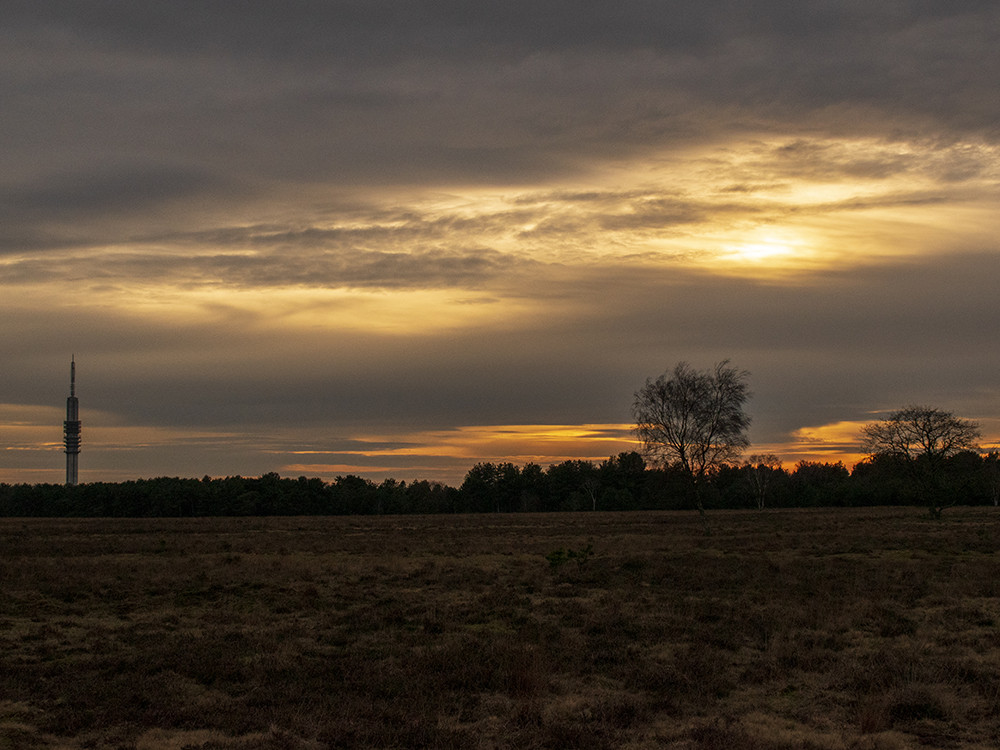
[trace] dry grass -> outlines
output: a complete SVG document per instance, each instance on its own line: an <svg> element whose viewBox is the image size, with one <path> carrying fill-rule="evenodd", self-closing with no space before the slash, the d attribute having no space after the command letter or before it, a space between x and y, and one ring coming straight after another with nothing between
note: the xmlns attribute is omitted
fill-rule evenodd
<svg viewBox="0 0 1000 750"><path fill-rule="evenodd" d="M696 515L668 513L332 518L0 521L0 749L231 750L312 750L322 748L634 748L815 749L987 748L1000 746L1000 520L994 509L955 509L939 522L928 521L919 509L716 512L706 536Z"/></svg>

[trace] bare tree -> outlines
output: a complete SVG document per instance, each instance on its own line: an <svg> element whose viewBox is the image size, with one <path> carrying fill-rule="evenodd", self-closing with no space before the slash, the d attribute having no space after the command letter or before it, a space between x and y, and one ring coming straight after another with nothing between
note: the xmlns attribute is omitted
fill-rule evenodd
<svg viewBox="0 0 1000 750"><path fill-rule="evenodd" d="M725 463L736 460L750 443L745 433L751 422L743 407L750 395L747 384L748 372L730 366L727 359L716 365L713 371L697 371L685 362L678 363L672 372L665 373L654 380L647 379L643 388L636 392L633 407L636 434L642 444L645 456L652 462L661 466L676 465L688 476L695 506L704 516L703 493L704 479Z"/></svg>
<svg viewBox="0 0 1000 750"><path fill-rule="evenodd" d="M981 435L978 423L955 417L952 413L929 407L911 405L892 413L886 418L867 425L863 429L862 449L871 458L883 456L895 458L907 466L912 476L920 485L931 516L939 519L944 508L955 504L954 498L945 498L941 482L945 463L948 458L967 450L978 450L977 441Z"/></svg>
<svg viewBox="0 0 1000 750"><path fill-rule="evenodd" d="M759 510L763 510L765 506L766 496L773 474L782 469L782 463L779 457L773 454L755 454L748 457L745 467L750 484Z"/></svg>
<svg viewBox="0 0 1000 750"><path fill-rule="evenodd" d="M583 488L592 502L592 511L596 511L596 502L599 490L601 489L601 484L600 479L596 476L592 475L585 478L582 483Z"/></svg>

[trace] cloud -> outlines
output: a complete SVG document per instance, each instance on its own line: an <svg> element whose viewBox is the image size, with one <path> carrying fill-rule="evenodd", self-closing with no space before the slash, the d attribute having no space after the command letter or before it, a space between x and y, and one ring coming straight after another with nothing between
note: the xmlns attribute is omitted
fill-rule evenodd
<svg viewBox="0 0 1000 750"><path fill-rule="evenodd" d="M90 279L156 278L180 285L230 287L245 289L296 286L328 288L424 288L473 287L519 265L515 259L493 251L480 249L463 252L442 249L412 252L354 251L348 249L340 251L201 254L112 253L87 261ZM44 276L51 278L51 266L46 261L30 259L8 264L7 283L31 283ZM64 275L71 278L80 273L77 268L65 269Z"/></svg>
<svg viewBox="0 0 1000 750"><path fill-rule="evenodd" d="M999 11L991 4L965 4L944 10L916 2L880 6L819 2L755 4L683 2L569 5L510 3L463 7L444 1L404 4L259 3L251 8L200 3L163 10L150 3L48 4L42 9L15 2L7 34L16 45L10 73L0 83L11 113L5 140L43 164L76 163L91 158L196 164L218 178L246 181L330 178L359 185L447 182L505 184L579 172L592 158L611 158L738 133L792 129L845 135L878 132L993 134L997 114L991 73L1000 54L993 35Z"/></svg>
<svg viewBox="0 0 1000 750"><path fill-rule="evenodd" d="M108 235L106 229L96 229L95 225L106 227L109 222L149 217L151 213L179 200L192 198L211 192L212 178L197 171L151 165L133 165L115 169L100 164L93 170L68 174L49 174L30 183L0 188L0 253L21 253L25 251L70 247L120 239L120 235Z"/></svg>
<svg viewBox="0 0 1000 750"><path fill-rule="evenodd" d="M207 180L196 172L150 166L141 167L133 166L123 170L109 170L102 168L96 171L66 175L48 175L36 184L12 191L5 197L4 204L8 212L5 219L26 213L35 215L60 211L68 218L77 218L88 213L97 212L117 213L130 211L191 194L204 186Z"/></svg>
<svg viewBox="0 0 1000 750"><path fill-rule="evenodd" d="M197 173L141 176L128 172L93 179L93 195L87 195L88 180L82 177L23 192L11 205L7 230L19 237L35 232L29 243L7 238L10 258L3 268L7 283L32 283L41 278L86 276L105 285L117 279L156 278L165 284L263 288L282 285L398 289L463 286L478 289L504 275L519 278L539 264L600 257L637 258L656 255L682 262L733 254L730 248L760 228L780 225L786 234L848 232L858 211L881 216L882 226L870 218L863 237L846 239L840 249L815 249L816 259L862 255L920 225L918 208L979 205L988 214L983 196L1000 182L1000 151L983 143L942 144L919 141L806 139L802 137L719 146L652 165L623 163L617 175L594 175L588 191L574 187L481 191L463 196L425 188L409 190L405 201L368 194L366 203L335 202L319 207L314 197L246 197L237 214L216 193L217 184ZM31 254L32 246L79 251L62 255L62 263ZM965 217L963 231L990 231ZM257 222L241 222L242 215L257 213ZM817 244L803 235L792 244Z"/></svg>

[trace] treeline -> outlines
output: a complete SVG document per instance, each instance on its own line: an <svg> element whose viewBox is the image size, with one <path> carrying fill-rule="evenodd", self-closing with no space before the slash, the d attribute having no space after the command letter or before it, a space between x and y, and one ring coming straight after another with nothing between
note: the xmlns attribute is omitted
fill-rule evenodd
<svg viewBox="0 0 1000 750"><path fill-rule="evenodd" d="M471 468L459 488L428 481L403 482L389 479L379 483L350 474L326 483L318 478L283 478L272 472L257 478L237 477L192 479L162 477L113 483L90 483L73 486L50 484L0 484L0 517L149 517L331 515L656 510L692 508L689 477L679 470L648 468L640 453L622 453L598 464L587 461L567 461L544 469L537 464L481 463ZM800 462L790 471L780 466L753 465L725 466L711 476L703 492L707 509L720 508L923 505L922 488L909 474L912 467L887 457L860 462L851 472L841 463ZM983 456L969 450L948 459L937 490L951 503L967 505L997 505L1000 498L1000 461L996 452Z"/></svg>

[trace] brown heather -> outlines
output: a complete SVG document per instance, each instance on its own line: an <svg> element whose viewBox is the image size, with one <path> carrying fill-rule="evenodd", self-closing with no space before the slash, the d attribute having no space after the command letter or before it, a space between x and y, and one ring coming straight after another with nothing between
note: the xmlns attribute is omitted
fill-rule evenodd
<svg viewBox="0 0 1000 750"><path fill-rule="evenodd" d="M107 748L123 750L312 750L322 748L692 748L729 750L953 748L1000 747L1000 514L993 508L953 509L936 523L916 508L711 513L708 536L695 514L663 513L234 519L102 520L7 519L0 521L0 748L13 750Z"/></svg>

